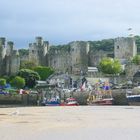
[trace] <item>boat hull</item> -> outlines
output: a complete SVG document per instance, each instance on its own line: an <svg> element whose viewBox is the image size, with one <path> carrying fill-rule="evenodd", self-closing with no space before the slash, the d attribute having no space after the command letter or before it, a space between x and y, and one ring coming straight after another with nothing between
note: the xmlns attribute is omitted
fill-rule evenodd
<svg viewBox="0 0 140 140"><path fill-rule="evenodd" d="M140 105L140 95L128 95L130 96L126 96L127 100L129 105Z"/></svg>
<svg viewBox="0 0 140 140"><path fill-rule="evenodd" d="M113 105L114 104L114 100L111 98L107 99L103 99L93 101L91 104L88 105Z"/></svg>

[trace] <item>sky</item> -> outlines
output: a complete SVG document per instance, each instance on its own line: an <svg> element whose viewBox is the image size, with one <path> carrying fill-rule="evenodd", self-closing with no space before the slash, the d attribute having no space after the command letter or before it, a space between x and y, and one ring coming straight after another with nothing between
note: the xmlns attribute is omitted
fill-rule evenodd
<svg viewBox="0 0 140 140"><path fill-rule="evenodd" d="M49 41L51 45L66 44L72 41L80 40L85 41L92 41L118 37L123 36L129 36L130 32L136 35L140 35L140 15L139 17L140 11L140 0L10 0L12 1L6 0L0 0L0 37L6 37L7 41L13 41L16 48L28 48L28 44L35 42L35 36L42 36L44 40ZM133 29L130 31L126 30L129 28Z"/></svg>

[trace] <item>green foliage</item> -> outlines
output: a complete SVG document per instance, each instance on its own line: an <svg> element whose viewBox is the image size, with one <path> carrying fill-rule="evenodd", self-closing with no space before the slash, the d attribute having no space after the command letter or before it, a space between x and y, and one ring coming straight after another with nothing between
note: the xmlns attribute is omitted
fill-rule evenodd
<svg viewBox="0 0 140 140"><path fill-rule="evenodd" d="M37 66L35 62L33 61L22 61L20 67L22 69L31 69L31 70L35 67Z"/></svg>
<svg viewBox="0 0 140 140"><path fill-rule="evenodd" d="M54 70L52 68L43 66L38 66L34 68L34 72L35 71L40 75L41 79L42 80L46 80L50 75L54 73Z"/></svg>
<svg viewBox="0 0 140 140"><path fill-rule="evenodd" d="M100 50L113 52L114 48L114 40L112 39L103 39L105 40L97 41L89 41L91 48L91 50L98 51Z"/></svg>
<svg viewBox="0 0 140 140"><path fill-rule="evenodd" d="M102 59L99 65L100 70L104 73L107 74L117 74L121 73L122 70L120 62L116 59L109 58L106 58Z"/></svg>
<svg viewBox="0 0 140 140"><path fill-rule="evenodd" d="M21 69L20 71L19 69L18 76L19 76L25 79L25 83L27 83L25 85L30 88L33 88L35 86L36 82L36 80L40 80L40 77L38 73L32 70L28 69Z"/></svg>
<svg viewBox="0 0 140 140"><path fill-rule="evenodd" d="M19 54L20 56L29 55L29 50L27 49L19 49L18 52L19 50Z"/></svg>
<svg viewBox="0 0 140 140"><path fill-rule="evenodd" d="M5 86L6 84L6 79L2 78L0 78L0 86Z"/></svg>
<svg viewBox="0 0 140 140"><path fill-rule="evenodd" d="M7 76L7 80L6 78L7 83L10 83L11 80L15 78L15 76L11 75L12 76Z"/></svg>
<svg viewBox="0 0 140 140"><path fill-rule="evenodd" d="M56 50L57 51L60 50L62 52L67 52L65 51L70 52L70 45L68 44L65 45L61 45L53 46L52 45L49 51L50 54L54 54Z"/></svg>
<svg viewBox="0 0 140 140"><path fill-rule="evenodd" d="M13 87L19 88L23 88L25 85L25 79L21 77L17 76L11 80L10 83Z"/></svg>
<svg viewBox="0 0 140 140"><path fill-rule="evenodd" d="M140 55L137 55L133 57L132 62L137 65L139 65L140 63Z"/></svg>
<svg viewBox="0 0 140 140"><path fill-rule="evenodd" d="M98 51L100 50L107 51L113 53L114 49L114 40L113 38L111 39L105 39L98 41L88 41L90 44L90 49L94 51ZM66 45L61 45L51 46L49 53L54 54L55 50L68 51L69 53L70 49L70 44L64 44ZM136 44L138 49L138 53L140 53L140 36L135 36Z"/></svg>

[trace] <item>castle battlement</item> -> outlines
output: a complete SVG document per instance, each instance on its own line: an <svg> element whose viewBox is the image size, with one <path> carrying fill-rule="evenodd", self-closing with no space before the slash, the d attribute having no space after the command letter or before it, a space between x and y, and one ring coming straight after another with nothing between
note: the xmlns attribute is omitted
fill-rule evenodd
<svg viewBox="0 0 140 140"><path fill-rule="evenodd" d="M14 74L18 71L20 66L20 62L19 55L17 50L13 50L14 46L14 42L10 41L9 40L6 44L6 38L2 37L0 39L0 64L1 68L0 71L0 75L5 75L3 74L9 75Z"/></svg>

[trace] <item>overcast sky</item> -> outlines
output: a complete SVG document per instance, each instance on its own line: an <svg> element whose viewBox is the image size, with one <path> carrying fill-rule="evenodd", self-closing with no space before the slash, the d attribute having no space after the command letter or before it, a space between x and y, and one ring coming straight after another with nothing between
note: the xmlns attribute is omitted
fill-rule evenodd
<svg viewBox="0 0 140 140"><path fill-rule="evenodd" d="M138 0L10 0L0 0L0 36L4 37L8 40L14 41L16 48L27 48L29 43L34 41L36 36L42 36L44 39L49 41L51 45L54 44L65 44L72 41L77 40L100 40L106 38L114 38L120 36L127 36L129 33L127 29L132 28L134 34L140 34L140 1Z"/></svg>

